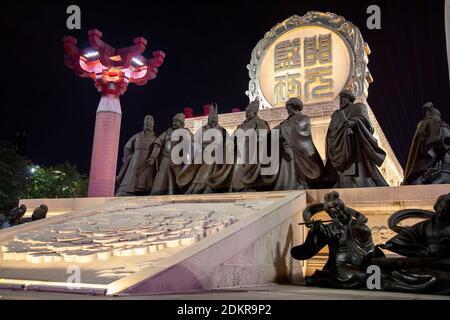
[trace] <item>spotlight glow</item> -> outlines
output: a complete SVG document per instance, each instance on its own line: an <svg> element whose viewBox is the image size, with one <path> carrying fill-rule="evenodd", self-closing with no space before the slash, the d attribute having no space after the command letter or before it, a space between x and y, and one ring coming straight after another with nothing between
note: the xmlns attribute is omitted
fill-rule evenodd
<svg viewBox="0 0 450 320"><path fill-rule="evenodd" d="M100 54L96 51L90 51L86 53L85 52L84 57L88 58L92 58L100 56L98 55Z"/></svg>
<svg viewBox="0 0 450 320"><path fill-rule="evenodd" d="M144 64L142 61L135 57L133 57L132 59L132 63L133 61L136 65L140 66L143 66Z"/></svg>

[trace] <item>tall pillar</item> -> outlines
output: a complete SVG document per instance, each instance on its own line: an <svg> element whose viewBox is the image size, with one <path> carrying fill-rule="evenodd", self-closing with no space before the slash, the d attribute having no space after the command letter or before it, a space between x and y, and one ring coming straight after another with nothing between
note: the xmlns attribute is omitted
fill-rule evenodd
<svg viewBox="0 0 450 320"><path fill-rule="evenodd" d="M121 119L122 115L121 111L120 100L118 96L113 94L107 94L102 96L97 110L91 164L88 194L89 197L110 197L114 196L118 151L120 135Z"/></svg>
<svg viewBox="0 0 450 320"><path fill-rule="evenodd" d="M81 51L77 45L77 39L71 36L64 37L65 65L80 77L93 79L97 89L102 95L97 111L96 117L88 193L89 197L114 197L121 119L122 115L119 96L124 94L129 84L144 85L157 76L158 69L163 63L165 56L163 51L154 51L149 59L142 56L147 44L147 40L141 37L135 38L132 46L116 49L102 40L102 33L96 28L88 31L89 41L89 46Z"/></svg>

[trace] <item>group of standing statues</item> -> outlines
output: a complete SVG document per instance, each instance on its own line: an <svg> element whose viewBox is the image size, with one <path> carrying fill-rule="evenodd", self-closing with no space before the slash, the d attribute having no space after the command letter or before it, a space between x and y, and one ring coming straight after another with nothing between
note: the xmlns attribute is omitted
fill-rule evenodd
<svg viewBox="0 0 450 320"><path fill-rule="evenodd" d="M200 140L199 135L209 129L217 129L223 134L222 147L226 148L227 131L219 125L217 106L211 108L207 124L194 134L184 127L186 118L181 113L174 116L172 126L158 136L154 133L154 121L151 115L145 117L143 130L132 137L125 146L124 151L123 165L117 178L118 188L116 196L145 195L199 194L218 192L232 192L270 190L294 190L312 188L354 188L388 186L379 169L387 155L379 146L373 135L374 130L369 119L367 108L363 103L355 103L355 97L351 91L343 90L340 94L340 108L332 114L326 137L326 162L322 160L314 144L311 134L311 119L302 113L303 104L299 98L291 98L286 103L288 118L270 131L269 124L258 116L259 101L251 102L246 109L246 117L236 130L266 130L269 137L274 138L271 134L274 129L278 130L278 150L265 150L271 148L258 139L256 152L277 152L279 164L276 174L265 175L261 173L264 166L260 161L252 162L247 160L253 155L243 154L244 163L205 163L175 164L171 157L172 149L179 142L171 140L174 130L183 130L195 140ZM424 105L425 118L419 122L411 147L405 172L404 184L427 184L450 183L450 126L442 121L439 112L430 102ZM217 142L204 141L199 144L204 149ZM244 144L244 153L248 152L248 144Z"/></svg>

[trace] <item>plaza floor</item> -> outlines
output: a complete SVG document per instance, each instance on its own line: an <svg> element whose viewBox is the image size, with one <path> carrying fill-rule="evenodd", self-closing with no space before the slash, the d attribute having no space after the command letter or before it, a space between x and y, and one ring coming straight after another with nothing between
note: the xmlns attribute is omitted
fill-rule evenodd
<svg viewBox="0 0 450 320"><path fill-rule="evenodd" d="M103 300L164 300L450 300L450 296L398 293L361 290L348 290L330 289L306 287L297 285L283 285L276 284L271 285L231 289L212 290L205 292L198 292L178 294L153 295L141 296L119 296L115 297L107 296L96 296L42 292L14 290L0 290L0 299L11 300Z"/></svg>

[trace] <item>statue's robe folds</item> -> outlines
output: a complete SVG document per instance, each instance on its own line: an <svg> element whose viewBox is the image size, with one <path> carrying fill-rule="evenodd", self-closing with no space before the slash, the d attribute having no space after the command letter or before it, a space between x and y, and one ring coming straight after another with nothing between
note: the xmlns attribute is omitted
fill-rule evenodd
<svg viewBox="0 0 450 320"><path fill-rule="evenodd" d="M158 171L155 178L151 192L152 195L170 195L183 193L182 189L178 185L176 181L177 176L182 168L182 164L178 165L173 163L171 159L171 152L173 147L179 143L178 141L171 141L171 137L174 130L170 127L156 139L155 143L161 151L159 155L159 161L160 163ZM188 129L182 129L180 130L186 130L190 136L191 134Z"/></svg>
<svg viewBox="0 0 450 320"><path fill-rule="evenodd" d="M429 116L419 122L416 129L410 149L403 182L404 185L431 184L441 184L450 183L450 129L448 125L433 116Z"/></svg>
<svg viewBox="0 0 450 320"><path fill-rule="evenodd" d="M398 254L405 257L395 258L382 258L372 259L371 263L380 266L382 273L384 286L386 290L393 291L421 293L450 294L450 223L448 217L445 222L436 214L429 211L414 209L406 209L394 213L389 220L389 224L390 228L399 233L379 247ZM401 227L392 225L390 220L396 220L395 225L407 218L427 218L427 220L418 223L411 226L405 226Z"/></svg>
<svg viewBox="0 0 450 320"><path fill-rule="evenodd" d="M230 192L239 192L244 191L257 190L264 186L259 173L261 169L261 164L258 158L255 164L249 163L248 144L247 138L244 147L243 164L237 163L237 153L239 152L237 143L233 142L234 146L235 155L233 163L222 166L222 168L214 174L209 177L208 184L212 189L224 189ZM265 129L269 135L270 128L267 122L256 116L250 120L246 120L238 126L236 130L241 129L245 131L251 129L256 130L257 135L259 130ZM259 148L266 148L267 146L261 144L258 139L257 148L254 150L259 154Z"/></svg>
<svg viewBox="0 0 450 320"><path fill-rule="evenodd" d="M312 227L308 234L304 244L291 248L291 254L294 259L301 260L307 260L313 258L327 245L329 249L329 256L325 265L322 270L316 270L314 274L309 278L307 278L307 285L318 286L341 288L360 288L366 285L367 274L365 272L369 258L374 254L375 249L371 234L370 228L366 225L367 218L360 213L350 208L346 208L346 213L352 216L350 223L346 224L341 223L334 218L332 223L326 224L318 224ZM323 204L315 204L310 206L304 211L308 211L311 208L317 212L323 211Z"/></svg>
<svg viewBox="0 0 450 320"><path fill-rule="evenodd" d="M116 179L119 186L116 194L117 196L132 195L138 193L149 193L152 187L156 171L156 163L151 166L147 165L146 163L153 150L156 137L153 131L147 133L142 131L129 139L124 148L124 163Z"/></svg>
<svg viewBox="0 0 450 320"><path fill-rule="evenodd" d="M326 166L327 174L327 180L331 181L331 187L344 188L375 187L388 185L376 166L381 166L387 154L378 146L377 140L373 136L374 130L370 122L366 106L361 103L354 103L343 109L336 111L332 114L326 138L326 144L327 162ZM345 119L352 120L356 123L351 129L345 127L344 123Z"/></svg>
<svg viewBox="0 0 450 320"><path fill-rule="evenodd" d="M441 221L436 214L430 214L431 218L408 227L401 227L397 235L387 241L385 246L388 250L407 257L435 257L450 258L450 225L449 221ZM416 217L423 210L412 210L408 209L404 210L407 214Z"/></svg>
<svg viewBox="0 0 450 320"><path fill-rule="evenodd" d="M226 192L227 188L219 188L215 189L207 185L207 182L209 177L216 174L225 164L224 158L220 163L207 164L202 157L202 164L195 164L193 160L191 164L186 164L179 173L177 177L177 184L181 187L186 189L186 194L200 194L218 192ZM201 150L197 150L193 151L202 153L207 146L212 147L213 144L222 150L223 157L225 157L225 150L226 140L228 135L226 130L220 126L212 129L216 129L220 131L222 135L222 141L211 141L205 142L198 136L211 128L208 124L195 133L194 137L198 144L201 140Z"/></svg>
<svg viewBox="0 0 450 320"><path fill-rule="evenodd" d="M311 125L310 118L300 113L295 113L272 130L278 129L280 134L279 167L278 174L271 176L262 177L266 185L273 185L273 190L291 190L306 189L315 184L320 180L323 175L325 170L323 162L313 142L311 134ZM290 155L293 155L292 159Z"/></svg>

